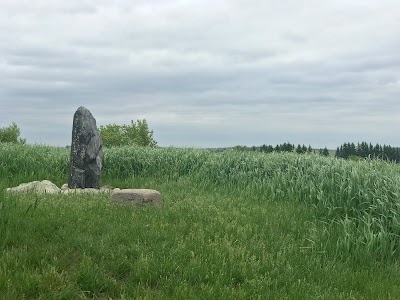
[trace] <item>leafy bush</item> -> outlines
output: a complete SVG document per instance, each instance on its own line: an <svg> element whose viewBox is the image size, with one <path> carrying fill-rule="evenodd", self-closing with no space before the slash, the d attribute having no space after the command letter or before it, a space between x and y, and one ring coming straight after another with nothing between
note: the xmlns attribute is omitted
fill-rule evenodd
<svg viewBox="0 0 400 300"><path fill-rule="evenodd" d="M153 131L149 130L147 121L145 119L141 120L138 120L135 122L132 120L130 125L123 125L111 124L104 126L100 126L100 132L104 146L107 147L113 147L118 146L131 145L146 146L155 147L157 144L153 137Z"/></svg>
<svg viewBox="0 0 400 300"><path fill-rule="evenodd" d="M11 143L20 143L24 144L26 141L26 139L24 139L20 138L20 130L18 126L13 122L10 126L6 127L0 128L0 142Z"/></svg>

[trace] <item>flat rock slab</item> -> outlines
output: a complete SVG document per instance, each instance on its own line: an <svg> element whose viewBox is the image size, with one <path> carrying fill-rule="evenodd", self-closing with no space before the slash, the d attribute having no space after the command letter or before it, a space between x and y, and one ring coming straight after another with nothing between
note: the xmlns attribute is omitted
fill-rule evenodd
<svg viewBox="0 0 400 300"><path fill-rule="evenodd" d="M65 194L79 194L84 193L89 194L108 193L106 192L110 193L110 190L106 190L90 188L80 189L82 188L78 188L74 189L70 189L62 190L61 192Z"/></svg>
<svg viewBox="0 0 400 300"><path fill-rule="evenodd" d="M104 186L99 189L91 188L83 188L85 189L79 188L74 188L70 189L68 186L68 184L64 184L61 188L61 192L65 194L76 194L87 193L91 194L102 193L111 193L111 192L113 188L110 186Z"/></svg>
<svg viewBox="0 0 400 300"><path fill-rule="evenodd" d="M44 181L35 181L27 183L23 183L16 187L11 188L7 188L8 193L9 192L27 192L42 193L53 194L58 193L61 191L56 185L51 182L47 180L42 180Z"/></svg>
<svg viewBox="0 0 400 300"><path fill-rule="evenodd" d="M161 207L163 206L163 200L161 195L158 191L149 189L119 189L117 188L112 191L111 197L111 201L113 202L127 204L146 206L148 205L152 206Z"/></svg>
<svg viewBox="0 0 400 300"><path fill-rule="evenodd" d="M67 194L77 194L86 193L90 194L103 193L111 193L113 188L110 186L104 186L99 189L92 188L88 188L82 189L81 188L73 189L68 188L68 184L64 184L60 190L53 182L46 180L41 181L35 181L27 183L23 183L17 186L18 187L7 188L6 191L9 192L25 193L52 194L62 193Z"/></svg>
<svg viewBox="0 0 400 300"><path fill-rule="evenodd" d="M7 192L29 193L50 194L54 194L61 193L74 195L77 194L88 194L111 193L111 201L113 202L125 204L145 206L150 206L163 207L163 200L161 195L158 191L150 189L124 189L114 188L110 186L103 186L99 189L91 188L83 188L85 189L78 188L72 189L68 188L68 184L64 184L60 189L53 183L47 180L35 181L27 183L23 183L16 187L11 188L7 188Z"/></svg>

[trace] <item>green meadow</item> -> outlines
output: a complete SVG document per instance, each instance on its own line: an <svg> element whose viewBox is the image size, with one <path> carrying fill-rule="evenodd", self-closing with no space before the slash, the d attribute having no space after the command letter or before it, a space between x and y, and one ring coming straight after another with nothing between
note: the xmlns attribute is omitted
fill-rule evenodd
<svg viewBox="0 0 400 300"><path fill-rule="evenodd" d="M105 149L105 158L101 184L124 188L150 188L160 191L164 200L164 208L123 206L110 203L109 195L64 195L9 194L4 189L25 182L48 179L59 186L67 182L69 154L67 149L51 147L0 143L0 299L400 299L400 165L375 160L350 161L312 154L243 152L229 151L217 153L196 149L123 147Z"/></svg>

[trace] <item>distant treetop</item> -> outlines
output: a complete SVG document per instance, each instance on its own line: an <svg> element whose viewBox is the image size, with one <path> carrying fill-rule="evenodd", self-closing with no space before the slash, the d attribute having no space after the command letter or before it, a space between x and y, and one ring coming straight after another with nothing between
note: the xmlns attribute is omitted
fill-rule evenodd
<svg viewBox="0 0 400 300"><path fill-rule="evenodd" d="M0 142L7 143L20 143L24 144L26 141L26 139L20 138L20 130L16 123L12 122L11 126L0 128Z"/></svg>
<svg viewBox="0 0 400 300"><path fill-rule="evenodd" d="M148 146L153 147L157 146L157 142L153 139L153 130L149 130L147 121L144 118L143 120L131 121L130 125L123 125L111 124L104 126L101 125L99 130L101 135L103 144L105 147L109 147L129 145Z"/></svg>

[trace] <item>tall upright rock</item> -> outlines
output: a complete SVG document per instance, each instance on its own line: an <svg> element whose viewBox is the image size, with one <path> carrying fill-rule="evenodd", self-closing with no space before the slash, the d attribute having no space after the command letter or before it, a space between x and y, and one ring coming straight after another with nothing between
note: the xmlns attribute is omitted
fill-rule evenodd
<svg viewBox="0 0 400 300"><path fill-rule="evenodd" d="M68 184L68 188L100 188L100 179L103 159L102 142L100 134L96 125L96 121L89 110L82 106L75 112L73 120L72 139L70 159L70 170Z"/></svg>

